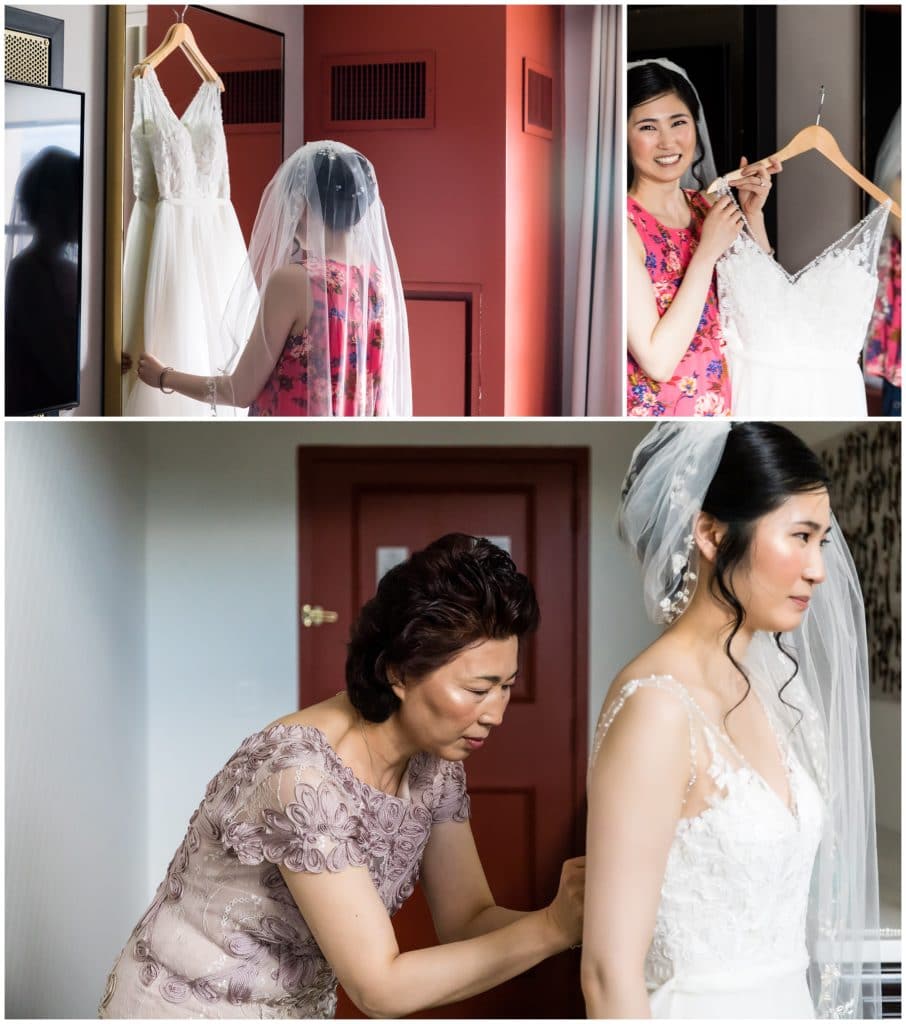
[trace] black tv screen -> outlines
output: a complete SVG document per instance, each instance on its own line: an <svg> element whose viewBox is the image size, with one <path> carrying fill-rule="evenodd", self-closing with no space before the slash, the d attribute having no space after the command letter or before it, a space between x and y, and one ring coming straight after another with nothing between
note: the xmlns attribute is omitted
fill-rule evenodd
<svg viewBox="0 0 906 1024"><path fill-rule="evenodd" d="M5 227L6 253L5 324L5 413L9 416L58 412L79 405L84 97L82 93L6 81L5 88Z"/></svg>

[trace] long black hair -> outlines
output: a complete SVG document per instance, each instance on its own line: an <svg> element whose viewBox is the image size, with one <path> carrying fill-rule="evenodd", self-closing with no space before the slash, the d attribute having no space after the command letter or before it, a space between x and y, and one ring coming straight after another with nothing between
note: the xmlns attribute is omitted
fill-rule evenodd
<svg viewBox="0 0 906 1024"><path fill-rule="evenodd" d="M751 688L747 674L731 652L731 644L746 620L746 612L733 587L732 576L736 568L744 564L749 555L757 520L778 509L791 495L816 492L827 489L830 477L818 457L794 432L773 423L743 422L732 425L722 456L702 503L702 510L726 525L727 529L717 549L710 585L711 594L733 614L732 624L724 643L725 654L746 681L746 692L725 718L745 700ZM795 677L799 667L795 657L784 646L779 632L773 635L777 648L794 664L793 673L781 689L779 696L783 702L783 691Z"/></svg>
<svg viewBox="0 0 906 1024"><path fill-rule="evenodd" d="M635 107L667 94L676 94L690 112L695 126L696 138L695 156L690 170L700 189L705 187L706 183L701 173L701 165L705 156L697 126L700 112L700 105L695 92L688 80L683 76L657 63L649 62L629 69L627 73L627 108L630 114ZM627 152L627 182L631 185L634 175L634 169Z"/></svg>

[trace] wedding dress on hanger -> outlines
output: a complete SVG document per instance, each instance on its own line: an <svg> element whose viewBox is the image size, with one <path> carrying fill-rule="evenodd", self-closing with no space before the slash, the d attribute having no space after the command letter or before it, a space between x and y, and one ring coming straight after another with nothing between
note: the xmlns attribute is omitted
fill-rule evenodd
<svg viewBox="0 0 906 1024"><path fill-rule="evenodd" d="M136 380L134 367L141 352L147 350L168 366L206 376L217 373L234 353L221 324L229 296L241 273L248 272L245 243L230 197L229 170L218 83L203 81L181 119L176 116L153 69L136 79L131 149L136 200L127 230L123 280L124 351L133 358L132 389L125 407L126 416L204 416L205 406L177 394L165 394ZM242 411L229 409L230 416Z"/></svg>
<svg viewBox="0 0 906 1024"><path fill-rule="evenodd" d="M890 207L890 201L876 208L795 275L787 272L773 257L761 249L745 228L716 264L718 300L734 394L734 415L743 419L861 419L867 415L865 391L859 360L877 291L877 258ZM715 190L719 196L732 194L723 180Z"/></svg>

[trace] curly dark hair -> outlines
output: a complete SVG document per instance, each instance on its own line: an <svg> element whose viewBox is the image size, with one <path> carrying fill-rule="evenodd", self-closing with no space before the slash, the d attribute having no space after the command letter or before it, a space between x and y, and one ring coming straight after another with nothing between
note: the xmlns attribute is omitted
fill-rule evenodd
<svg viewBox="0 0 906 1024"><path fill-rule="evenodd" d="M488 540L460 533L447 534L387 572L379 582L376 594L362 608L352 628L347 650L346 679L350 701L368 722L383 722L399 708L401 702L391 688L390 669L402 680L417 680L447 663L461 651L486 639L519 638L537 628L540 616L534 589L526 576L519 572L508 554Z"/></svg>
<svg viewBox="0 0 906 1024"><path fill-rule="evenodd" d="M731 652L731 644L746 620L746 612L733 587L732 576L737 568L745 565L749 555L757 519L779 508L791 495L821 491L829 487L829 476L817 455L792 431L773 423L742 422L732 425L722 456L703 501L702 510L726 525L727 529L717 549L710 587L711 594L733 614L733 622L723 645L726 655L745 680L747 689L740 701L727 712L727 716L745 700L751 688L747 674ZM783 646L780 633L774 633L774 639L778 648L794 666L793 673L781 689L779 696L783 701L783 691L796 676L798 665L792 653Z"/></svg>
<svg viewBox="0 0 906 1024"><path fill-rule="evenodd" d="M694 90L685 77L657 63L648 63L628 69L627 75L627 110L631 113L634 107L668 94L675 94L689 110L695 125L696 139L695 156L690 171L701 190L707 185L702 176L701 167L705 154L698 133L697 123L700 111L700 104ZM634 174L634 169L627 153L627 182L631 185Z"/></svg>

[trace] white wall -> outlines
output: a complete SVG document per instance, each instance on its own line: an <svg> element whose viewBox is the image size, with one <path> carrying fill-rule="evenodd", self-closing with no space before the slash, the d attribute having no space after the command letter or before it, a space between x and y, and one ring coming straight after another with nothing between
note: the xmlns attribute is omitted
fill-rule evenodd
<svg viewBox="0 0 906 1024"><path fill-rule="evenodd" d="M6 761L6 1013L7 1017L93 1017L109 968L146 903L147 820L144 580L144 429L118 424L41 422L6 424Z"/></svg>
<svg viewBox="0 0 906 1024"><path fill-rule="evenodd" d="M783 146L802 128L815 122L818 109L819 85L825 85L826 95L821 123L832 132L845 156L855 165L860 164L861 100L858 5L828 6L777 5L777 127L778 147ZM778 209L778 251L788 271L798 271L860 220L861 190L818 153L806 153L787 163L777 183Z"/></svg>

